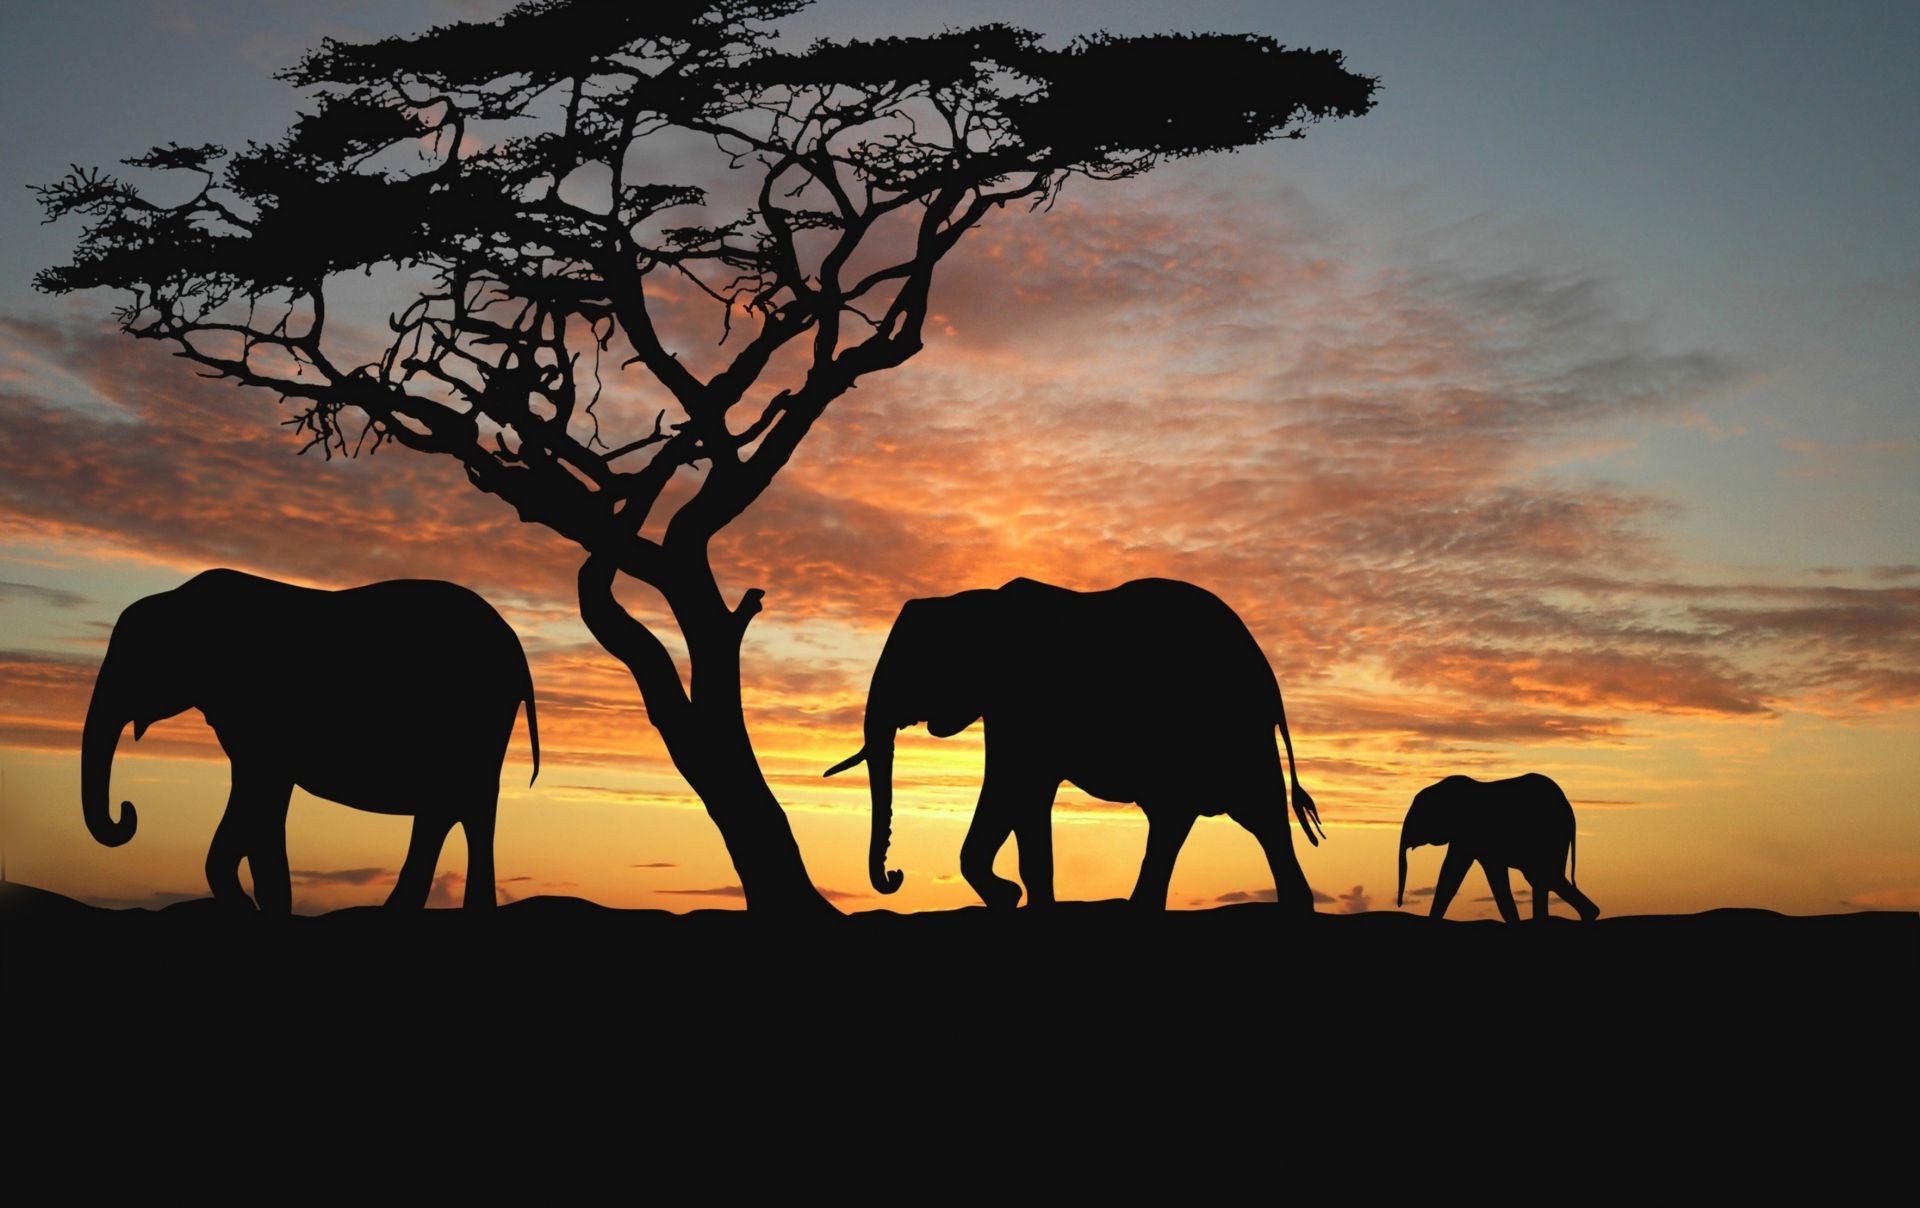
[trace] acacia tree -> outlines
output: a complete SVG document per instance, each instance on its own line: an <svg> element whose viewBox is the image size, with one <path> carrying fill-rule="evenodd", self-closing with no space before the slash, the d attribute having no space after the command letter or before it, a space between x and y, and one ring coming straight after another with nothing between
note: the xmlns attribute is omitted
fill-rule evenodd
<svg viewBox="0 0 1920 1208"><path fill-rule="evenodd" d="M822 910L782 810L758 767L743 719L739 657L744 629L762 605L759 588L728 604L709 561L711 539L762 494L830 403L866 375L898 366L919 351L935 267L965 233L1001 207L1050 205L1067 178L1126 179L1170 159L1301 135L1313 121L1368 111L1376 82L1345 70L1339 51L1293 50L1258 35L1090 36L1050 49L1032 32L999 23L923 37L777 47L774 26L809 0L533 0L498 18L359 44L328 40L282 76L316 100L281 140L240 150L170 143L124 163L200 176L192 197L170 205L103 171L80 168L38 191L49 221L76 214L87 220L70 263L42 271L35 284L52 293L110 286L131 295L116 314L127 334L169 343L204 374L277 393L306 442L332 456L396 445L459 459L472 483L583 548L578 607L591 634L629 669L673 760L720 828L752 908ZM636 431L606 435L597 416L602 353L658 383L660 410ZM409 291L378 342L329 311L327 288L377 269ZM668 285L713 305L723 337L714 371L702 374L675 352L663 300ZM684 684L666 646L614 596L618 573L655 587L681 630L691 667ZM681 182L638 178L664 145ZM661 503L671 478L685 468L693 485L677 508ZM722 205L717 184L746 182L741 204ZM691 179L693 146L712 153L707 177Z"/></svg>

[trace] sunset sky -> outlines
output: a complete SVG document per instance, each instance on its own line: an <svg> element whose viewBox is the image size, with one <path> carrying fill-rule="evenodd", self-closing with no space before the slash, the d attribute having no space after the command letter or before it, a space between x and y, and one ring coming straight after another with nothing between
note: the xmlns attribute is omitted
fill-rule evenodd
<svg viewBox="0 0 1920 1208"><path fill-rule="evenodd" d="M728 594L768 592L745 646L748 724L818 886L846 910L969 906L957 855L979 780L981 737L901 736L893 859L906 887L883 901L866 887L866 776L819 777L860 743L861 699L888 626L904 600L1031 577L1087 590L1154 574L1207 585L1244 616L1280 676L1301 770L1330 835L1300 858L1324 910L1393 909L1395 831L1413 793L1445 775L1553 775L1579 812L1579 885L1610 915L1756 905L1800 914L1920 905L1920 77L1920 9L1910 4L1017 3L824 0L789 26L793 38L916 33L1003 19L1051 33L1243 30L1347 52L1349 67L1383 79L1377 110L1276 146L1182 162L1121 185L1073 180L1050 213L1005 213L968 237L937 277L927 351L833 404L769 494L722 536L714 560ZM544 768L531 788L524 722L508 752L496 849L503 897L553 893L677 911L742 904L719 835L646 724L629 674L588 637L573 608L579 549L471 488L454 462L392 448L358 460L303 458L272 397L213 382L112 328L110 295L35 295L28 279L69 252L78 225L44 226L27 186L172 141L236 145L281 134L303 98L270 75L323 37L370 38L500 11L486 2L6 2L0 94L0 834L8 877L107 905L158 905L207 892L201 866L228 789L227 764L196 713L123 737L112 796L140 805L140 834L121 849L94 844L79 811L78 730L110 625L127 603L217 565L330 588L395 577L448 577L485 594L522 634L538 693ZM289 835L298 910L381 901L406 849L408 824L296 794ZM1124 896L1145 843L1141 814L1064 788L1054 818L1061 897ZM1176 869L1169 905L1190 908L1272 895L1255 841L1223 818L1198 825ZM336 648L291 642L280 657L344 674L378 647L347 638ZM466 856L457 831L442 859L436 901L458 902ZM608 413L644 425L647 381L616 387ZM1452 914L1492 914L1476 872ZM1431 886L1440 856L1420 849L1410 885Z"/></svg>

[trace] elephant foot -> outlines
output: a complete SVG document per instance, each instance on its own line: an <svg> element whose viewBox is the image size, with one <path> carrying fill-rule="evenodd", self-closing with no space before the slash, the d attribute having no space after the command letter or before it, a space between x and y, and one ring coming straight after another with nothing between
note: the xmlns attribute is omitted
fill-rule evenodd
<svg viewBox="0 0 1920 1208"><path fill-rule="evenodd" d="M1278 914L1285 919L1294 920L1309 919L1317 913L1312 890L1302 883L1296 888L1283 889L1276 892L1276 904Z"/></svg>
<svg viewBox="0 0 1920 1208"><path fill-rule="evenodd" d="M383 909L396 912L411 912L421 910L426 907L430 889L412 885L397 884L383 903Z"/></svg>
<svg viewBox="0 0 1920 1208"><path fill-rule="evenodd" d="M977 893L989 908L999 910L1011 910L1017 906L1022 896L1023 890L1018 883L997 877L971 882Z"/></svg>
<svg viewBox="0 0 1920 1208"><path fill-rule="evenodd" d="M254 900L242 889L236 887L230 891L215 893L211 900L220 911L233 915L254 914L258 909Z"/></svg>

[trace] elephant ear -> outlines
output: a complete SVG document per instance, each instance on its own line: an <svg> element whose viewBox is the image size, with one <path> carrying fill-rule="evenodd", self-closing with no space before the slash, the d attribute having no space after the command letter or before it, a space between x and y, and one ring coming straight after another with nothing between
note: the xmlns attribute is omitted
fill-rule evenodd
<svg viewBox="0 0 1920 1208"><path fill-rule="evenodd" d="M948 699L952 707L947 733L958 733L985 715L1002 694L1017 687L1018 671L1012 664L1018 659L1018 651L1030 643L1031 634L1020 631L1019 598L1003 588L964 592L943 601L941 625L949 641L937 655L950 690Z"/></svg>

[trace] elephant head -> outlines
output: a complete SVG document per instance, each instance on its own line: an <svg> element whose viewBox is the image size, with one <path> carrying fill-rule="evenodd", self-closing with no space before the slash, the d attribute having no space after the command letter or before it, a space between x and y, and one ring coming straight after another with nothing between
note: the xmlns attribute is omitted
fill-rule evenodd
<svg viewBox="0 0 1920 1208"><path fill-rule="evenodd" d="M889 635L872 678L864 720L864 747L825 772L830 777L863 761L868 763L873 810L869 876L875 891L890 895L902 885L903 873L884 868L890 840L894 740L896 731L924 721L934 737L947 737L967 729L986 712L986 687L992 680L984 661L993 651L994 592L982 589L942 598L911 600L904 606Z"/></svg>
<svg viewBox="0 0 1920 1208"><path fill-rule="evenodd" d="M131 802L122 802L119 820L110 816L108 799L111 766L120 735L131 722L137 742L152 724L199 704L202 673L198 660L203 648L190 629L204 618L197 615L192 602L177 591L147 597L129 606L117 621L95 683L83 730L81 784L84 820L91 834L101 845L118 846L134 837L138 816Z"/></svg>
<svg viewBox="0 0 1920 1208"><path fill-rule="evenodd" d="M1425 845L1445 846L1455 838L1457 802L1446 781L1425 788L1416 794L1403 823L1399 846L1399 878L1395 904L1403 906L1408 863L1407 852L1412 848Z"/></svg>

